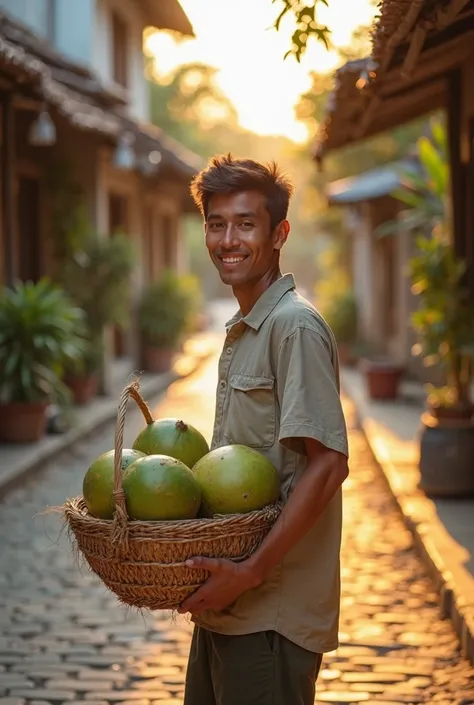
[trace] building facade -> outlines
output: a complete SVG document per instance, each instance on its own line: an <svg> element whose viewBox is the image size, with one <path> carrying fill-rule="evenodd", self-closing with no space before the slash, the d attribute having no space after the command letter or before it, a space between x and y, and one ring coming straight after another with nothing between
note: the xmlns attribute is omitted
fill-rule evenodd
<svg viewBox="0 0 474 705"><path fill-rule="evenodd" d="M0 284L10 284L19 279L35 281L50 273L53 264L51 236L53 205L66 180L70 179L84 201L90 226L101 236L108 237L120 230L132 239L138 256L133 278L134 301L145 284L157 277L164 267L185 270L186 262L181 233L182 218L192 209L188 182L201 166L200 159L149 122L149 88L143 44L145 30L150 27L169 29L192 36L192 26L176 0L0 0L0 177L1 183L0 228ZM117 332L113 349L116 356L132 354L133 333L124 339Z"/></svg>

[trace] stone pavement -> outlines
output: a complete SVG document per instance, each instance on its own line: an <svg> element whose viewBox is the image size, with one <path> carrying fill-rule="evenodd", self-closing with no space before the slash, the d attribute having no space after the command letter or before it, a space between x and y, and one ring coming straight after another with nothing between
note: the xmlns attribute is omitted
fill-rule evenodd
<svg viewBox="0 0 474 705"><path fill-rule="evenodd" d="M385 475L391 490L413 535L418 550L425 562L440 594L444 613L452 619L463 646L464 652L474 664L474 499L429 499L418 488L419 475L418 464L419 447L417 438L421 424L420 416L424 408L424 396L422 388L405 383L402 387L399 399L393 402L379 402L368 399L363 377L356 369L344 369L342 375L342 387L355 403L360 422L373 452Z"/></svg>
<svg viewBox="0 0 474 705"><path fill-rule="evenodd" d="M180 705L182 698L191 627L185 616L171 619L167 613L139 614L121 607L92 574L77 568L65 534L61 534L56 514L40 514L47 505L54 505L79 492L86 467L92 459L112 446L113 429L111 425L53 462L38 478L30 477L24 486L11 492L0 506L0 532L3 542L0 549L0 705L75 705L86 702L90 705ZM474 702L474 672L462 657L450 621L441 619L436 591L413 548L411 538L362 433L354 426L354 408L346 401L352 453L351 474L345 486L345 519L342 558L342 603L340 649L324 657L316 703L384 705L408 703L436 703L440 705L467 705ZM173 385L155 410L158 415L181 415L209 435L212 424L217 361L210 359L198 373ZM126 445L130 444L143 423L136 411L127 418Z"/></svg>
<svg viewBox="0 0 474 705"><path fill-rule="evenodd" d="M119 368L113 378L112 389L108 396L99 396L83 407L74 408L72 429L63 434L48 434L37 443L25 444L0 444L0 496L23 479L25 475L34 472L43 464L78 441L112 420L115 416L120 393L134 371L129 368L126 361L120 363ZM216 336L210 332L193 336L185 343L182 353L178 355L172 370L168 373L162 374L143 373L140 378L142 391L146 396L155 395L163 391L175 380L190 374L216 347Z"/></svg>

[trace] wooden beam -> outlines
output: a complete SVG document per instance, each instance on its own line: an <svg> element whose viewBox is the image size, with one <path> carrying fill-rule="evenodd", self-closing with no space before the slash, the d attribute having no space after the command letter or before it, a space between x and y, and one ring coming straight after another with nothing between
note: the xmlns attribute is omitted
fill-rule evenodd
<svg viewBox="0 0 474 705"><path fill-rule="evenodd" d="M371 99L368 105L363 113L359 124L356 124L355 128L353 131L353 138L357 140L358 139L362 138L371 122L376 111L380 106L382 101L378 95L374 95Z"/></svg>
<svg viewBox="0 0 474 705"><path fill-rule="evenodd" d="M408 50L402 65L401 74L405 79L411 76L415 68L417 62L422 50L427 33L427 30L419 24L418 24L413 32Z"/></svg>
<svg viewBox="0 0 474 705"><path fill-rule="evenodd" d="M384 72L388 67L392 59L394 53L397 47L405 38L409 33L415 24L418 18L424 4L424 0L412 0L409 10L395 32L391 36L388 40L385 48L383 60L381 62L379 72Z"/></svg>
<svg viewBox="0 0 474 705"><path fill-rule="evenodd" d="M5 93L2 97L2 114L1 167L2 221L5 262L5 282L7 286L12 286L15 278L15 238L14 193L15 127L12 93Z"/></svg>
<svg viewBox="0 0 474 705"><path fill-rule="evenodd" d="M462 11L466 5L471 1L469 0L451 0L447 7L438 11L435 24L436 29L440 30L450 25Z"/></svg>
<svg viewBox="0 0 474 705"><path fill-rule="evenodd" d="M452 238L454 249L457 255L463 258L466 256L466 245L464 199L465 174L461 156L461 145L460 145L462 126L462 75L460 69L452 72L447 76L447 102L448 136L450 167L452 215Z"/></svg>
<svg viewBox="0 0 474 705"><path fill-rule="evenodd" d="M398 67L393 68L377 81L377 91L383 100L389 99L392 95L406 91L417 91L419 86L435 80L444 80L447 74L461 66L471 56L474 39L474 32L457 38L440 46L424 50L413 74L408 77L402 76Z"/></svg>
<svg viewBox="0 0 474 705"><path fill-rule="evenodd" d="M30 112L40 112L43 102L41 100L18 95L14 97L13 104L15 109Z"/></svg>
<svg viewBox="0 0 474 705"><path fill-rule="evenodd" d="M466 247L467 279L467 283L472 296L474 298L474 198L465 198L465 216L466 220L465 225ZM474 193L474 117L469 122L468 128L469 150L469 160L466 169L465 193L470 194Z"/></svg>
<svg viewBox="0 0 474 705"><path fill-rule="evenodd" d="M353 134L354 139L372 136L388 129L392 129L444 105L444 82L437 81L421 84L410 90L403 91L384 99L380 99L372 105L363 117Z"/></svg>

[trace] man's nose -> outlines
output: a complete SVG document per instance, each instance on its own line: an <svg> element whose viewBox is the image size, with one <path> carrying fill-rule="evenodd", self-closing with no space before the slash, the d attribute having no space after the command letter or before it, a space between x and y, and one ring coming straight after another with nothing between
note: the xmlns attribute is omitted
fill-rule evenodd
<svg viewBox="0 0 474 705"><path fill-rule="evenodd" d="M239 245L239 241L237 235L237 230L233 224L228 224L223 233L221 241L221 246L228 248L234 247Z"/></svg>

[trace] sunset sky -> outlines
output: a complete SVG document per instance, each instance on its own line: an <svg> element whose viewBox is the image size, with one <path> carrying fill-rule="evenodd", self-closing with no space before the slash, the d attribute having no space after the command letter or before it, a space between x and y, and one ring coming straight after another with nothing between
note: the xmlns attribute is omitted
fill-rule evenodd
<svg viewBox="0 0 474 705"><path fill-rule="evenodd" d="M177 42L170 35L159 33L153 36L148 46L157 57L158 73L165 76L182 63L202 62L218 68L217 82L236 107L241 125L259 134L281 134L298 141L306 137L305 127L294 118L294 107L300 94L310 87L309 74L310 70L329 71L337 67L338 59L336 52L327 52L324 46L312 39L306 55L299 65L294 58L282 59L290 45L290 38L294 27L289 17L278 33L271 27L281 7L267 0L180 0L194 27L197 38ZM322 5L317 17L331 28L333 44L341 46L347 45L355 28L372 20L375 10L370 0L330 0L328 9Z"/></svg>

